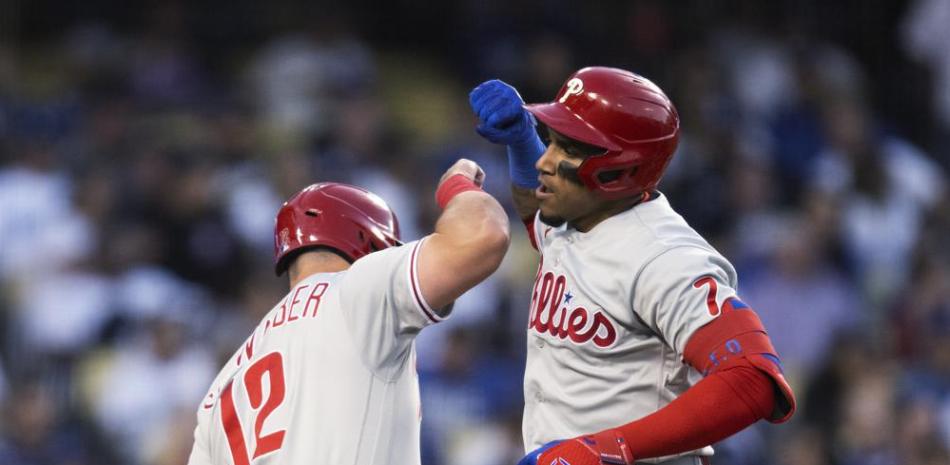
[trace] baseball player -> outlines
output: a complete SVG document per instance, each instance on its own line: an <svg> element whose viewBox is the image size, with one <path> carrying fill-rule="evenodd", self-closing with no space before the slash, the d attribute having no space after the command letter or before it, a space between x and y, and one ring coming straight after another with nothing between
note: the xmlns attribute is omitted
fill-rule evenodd
<svg viewBox="0 0 950 465"><path fill-rule="evenodd" d="M480 189L485 175L473 161L460 160L442 176L436 197L443 210L433 233L418 241L400 244L397 218L381 198L357 187L335 183L318 183L305 188L287 201L277 213L275 232L275 272L289 274L290 290L269 312L222 369L198 409L198 421L189 465L344 464L420 464L420 404L413 338L422 328L445 319L455 299L491 274L499 266L509 243L507 215L495 199Z"/></svg>
<svg viewBox="0 0 950 465"><path fill-rule="evenodd" d="M702 464L714 452L710 446L761 419L782 423L793 414L795 402L776 353L757 315L737 297L737 277L733 266L688 225L656 187L677 145L680 121L672 103L658 86L641 76L616 68L592 67L579 70L567 80L551 103L524 106L516 90L498 79L486 82L471 91L470 102L480 121L477 132L492 142L507 145L515 206L526 225L532 244L541 254L528 321L528 346L524 390L523 439L528 455L519 463L551 465L631 464L635 462ZM534 124L550 141L544 145Z"/></svg>

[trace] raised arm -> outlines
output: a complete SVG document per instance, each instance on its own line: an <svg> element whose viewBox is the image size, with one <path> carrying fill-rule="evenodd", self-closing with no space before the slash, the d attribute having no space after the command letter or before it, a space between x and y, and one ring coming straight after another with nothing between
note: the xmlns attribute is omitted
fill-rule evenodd
<svg viewBox="0 0 950 465"><path fill-rule="evenodd" d="M507 250L509 243L509 219L498 201L480 189L485 174L473 161L462 159L454 165L445 173L440 181L437 198L444 209L436 224L435 231L427 237L421 246L418 261L419 286L426 301L435 309L446 307L468 290L486 278L498 268Z"/></svg>
<svg viewBox="0 0 950 465"><path fill-rule="evenodd" d="M515 88L499 80L489 80L473 89L469 97L471 107L480 120L476 130L482 137L494 143L506 146L508 157L514 205L520 218L527 223L532 220L539 206L533 191L539 186L538 175L535 164L546 149L537 132L533 118L523 107L524 102Z"/></svg>

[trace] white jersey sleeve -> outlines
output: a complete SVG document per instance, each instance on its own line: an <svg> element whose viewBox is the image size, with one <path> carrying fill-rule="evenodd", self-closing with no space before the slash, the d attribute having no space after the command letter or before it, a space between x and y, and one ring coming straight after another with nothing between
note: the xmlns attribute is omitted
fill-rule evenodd
<svg viewBox="0 0 950 465"><path fill-rule="evenodd" d="M209 442L208 434L210 434L209 426L201 424L207 421L207 415L203 415L200 409L197 416L198 422L194 431L194 442L187 465L215 465L210 452L211 450Z"/></svg>
<svg viewBox="0 0 950 465"><path fill-rule="evenodd" d="M448 309L435 310L426 302L419 288L418 273L418 253L425 239L370 254L356 261L346 273L340 284L340 296L342 307L347 309L346 319L354 338L363 342L367 367L374 371L397 367L392 362L394 358L400 358L410 345L421 328L441 321L448 316ZM391 374L377 373L388 378Z"/></svg>
<svg viewBox="0 0 950 465"><path fill-rule="evenodd" d="M686 345L694 332L714 319L719 314L721 306L727 298L736 297L737 276L733 266L719 254L705 248L690 246L679 246L664 251L645 264L635 281L632 306L639 319L680 355L684 353Z"/></svg>

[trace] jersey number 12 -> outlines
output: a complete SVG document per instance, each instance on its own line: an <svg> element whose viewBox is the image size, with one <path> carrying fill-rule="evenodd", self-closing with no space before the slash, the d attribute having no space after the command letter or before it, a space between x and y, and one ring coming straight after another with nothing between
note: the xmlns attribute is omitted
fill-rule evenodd
<svg viewBox="0 0 950 465"><path fill-rule="evenodd" d="M280 352L273 352L266 355L249 367L244 375L244 384L251 408L258 411L254 423L255 448L253 456L249 455L242 426L235 407L232 391L233 380L224 387L220 396L222 410L221 418L233 459L234 465L250 465L250 461L281 448L285 433L283 429L262 436L262 427L268 416L285 400L285 385L283 361ZM267 399L263 399L263 377L268 374L270 387Z"/></svg>

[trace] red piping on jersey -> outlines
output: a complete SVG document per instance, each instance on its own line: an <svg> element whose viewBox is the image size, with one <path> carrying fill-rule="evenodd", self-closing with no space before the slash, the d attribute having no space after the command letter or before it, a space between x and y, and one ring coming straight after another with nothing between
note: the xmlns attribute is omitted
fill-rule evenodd
<svg viewBox="0 0 950 465"><path fill-rule="evenodd" d="M422 240L414 246L410 261L410 283L413 295L418 306L429 320L434 323L442 321L430 311L427 304L423 298L417 285L416 268L416 259Z"/></svg>
<svg viewBox="0 0 950 465"><path fill-rule="evenodd" d="M531 246L536 250L540 251L540 246L537 237L536 232L535 223L537 216L537 211L534 215L521 219L526 228Z"/></svg>

